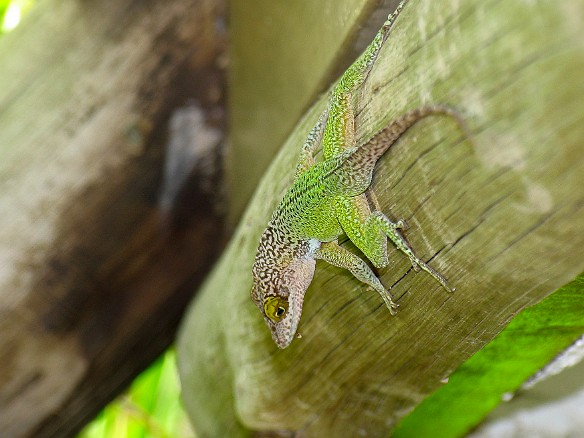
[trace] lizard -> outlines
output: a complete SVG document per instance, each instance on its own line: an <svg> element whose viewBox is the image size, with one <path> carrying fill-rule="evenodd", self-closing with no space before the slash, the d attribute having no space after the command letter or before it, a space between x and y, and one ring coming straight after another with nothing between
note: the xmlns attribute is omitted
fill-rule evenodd
<svg viewBox="0 0 584 438"><path fill-rule="evenodd" d="M455 110L443 105L428 105L409 111L392 122L361 146L357 146L355 137L354 96L365 81L396 19L408 0L404 0L387 19L370 44L356 61L343 73L330 94L328 104L302 146L294 180L276 209L261 237L252 270L253 282L251 293L252 300L260 310L278 347L285 348L293 341L300 320L305 293L313 278L317 259L321 259L335 266L349 270L356 278L378 292L393 316L398 307L390 293L362 258L339 245L338 239L344 232L377 269L385 267L389 264L387 249L388 237L410 260L415 271L424 270L433 277L448 291L454 291L445 278L416 255L400 231L407 227L403 219L393 223L380 209L370 190L374 167L383 154L412 126L421 119L438 113L459 117ZM323 161L316 162L313 154L320 145L323 151Z"/></svg>

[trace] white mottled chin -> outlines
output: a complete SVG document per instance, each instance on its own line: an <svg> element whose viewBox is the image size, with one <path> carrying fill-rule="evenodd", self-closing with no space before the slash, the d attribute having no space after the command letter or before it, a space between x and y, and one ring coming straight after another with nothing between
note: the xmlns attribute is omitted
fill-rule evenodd
<svg viewBox="0 0 584 438"><path fill-rule="evenodd" d="M290 345L293 338L293 337L289 339L287 338L274 339L277 345L280 349L284 349Z"/></svg>
<svg viewBox="0 0 584 438"><path fill-rule="evenodd" d="M289 346L294 339L298 324L296 323L290 327L286 327L285 325L278 330L278 326L271 326L271 334L274 341L280 349L284 349Z"/></svg>
<svg viewBox="0 0 584 438"><path fill-rule="evenodd" d="M279 348L283 349L289 346L294 338L294 335L296 331L296 327L293 327L293 330L287 330L278 332L277 330L272 332L272 338Z"/></svg>

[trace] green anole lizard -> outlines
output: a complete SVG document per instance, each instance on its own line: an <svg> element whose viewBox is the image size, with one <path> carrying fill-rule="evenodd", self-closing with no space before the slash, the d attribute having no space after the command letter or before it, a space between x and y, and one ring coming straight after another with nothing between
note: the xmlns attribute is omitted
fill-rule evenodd
<svg viewBox="0 0 584 438"><path fill-rule="evenodd" d="M302 148L294 181L279 204L261 237L252 272L253 278L252 299L262 313L274 340L281 349L287 347L293 339L300 319L305 293L312 280L317 259L322 259L333 265L349 270L356 278L379 292L392 315L396 314L398 305L363 259L339 245L337 239L343 232L365 254L376 268L388 266L387 237L408 256L415 270L421 269L429 273L448 291L453 291L444 277L415 255L410 246L400 232L406 227L403 221L393 222L380 211L375 200L373 212L367 196L376 162L404 132L422 118L440 113L459 117L456 113L447 107L437 105L421 107L407 113L376 134L370 141L359 147L355 144L354 112L353 95L365 81L393 24L407 1L403 1L389 17L366 50L345 72L335 86L330 96L328 106L308 136ZM323 149L323 160L317 163L312 155L320 144Z"/></svg>

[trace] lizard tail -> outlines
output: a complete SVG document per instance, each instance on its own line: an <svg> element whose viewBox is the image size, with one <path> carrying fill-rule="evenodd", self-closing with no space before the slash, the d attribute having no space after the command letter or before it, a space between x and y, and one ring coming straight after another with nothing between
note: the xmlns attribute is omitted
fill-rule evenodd
<svg viewBox="0 0 584 438"><path fill-rule="evenodd" d="M336 86L333 96L344 97L352 92L364 82L377 58L384 43L387 39L397 18L406 4L408 0L402 0L392 14L390 14L370 45L365 50L361 55L345 72Z"/></svg>

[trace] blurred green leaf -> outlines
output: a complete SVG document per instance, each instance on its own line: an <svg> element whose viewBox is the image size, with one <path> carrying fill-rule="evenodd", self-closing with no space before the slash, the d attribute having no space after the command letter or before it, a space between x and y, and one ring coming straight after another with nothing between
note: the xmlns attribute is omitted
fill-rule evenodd
<svg viewBox="0 0 584 438"><path fill-rule="evenodd" d="M176 367L174 350L169 350L135 379L127 393L109 405L79 434L77 438L194 438L195 436L189 424L188 419L180 400L180 388Z"/></svg>
<svg viewBox="0 0 584 438"><path fill-rule="evenodd" d="M574 280L558 290L539 303L520 312L495 339L456 370L450 377L448 383L426 399L409 415L403 419L394 432L393 437L415 437L419 438L439 436L445 438L463 436L473 428L495 407L500 403L506 394L514 393L523 383L551 361L560 353L581 337L584 332L584 272Z"/></svg>
<svg viewBox="0 0 584 438"><path fill-rule="evenodd" d="M0 34L8 32L14 29L20 22L23 15L30 10L30 9L36 2L36 0L0 0Z"/></svg>
<svg viewBox="0 0 584 438"><path fill-rule="evenodd" d="M0 24L2 24L2 26L0 26L0 30L3 29L4 18L7 10L10 3L10 0L0 0Z"/></svg>

